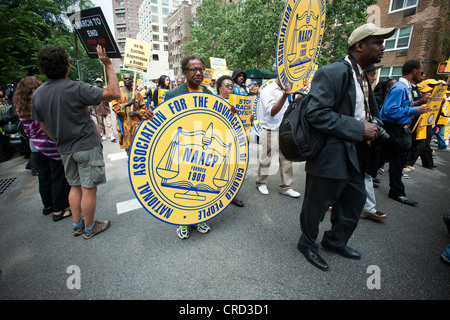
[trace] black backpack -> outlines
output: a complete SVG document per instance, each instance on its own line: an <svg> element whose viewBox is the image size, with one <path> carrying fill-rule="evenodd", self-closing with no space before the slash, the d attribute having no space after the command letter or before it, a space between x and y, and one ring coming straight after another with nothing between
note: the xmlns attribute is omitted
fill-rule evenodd
<svg viewBox="0 0 450 320"><path fill-rule="evenodd" d="M294 162L301 162L313 159L318 154L325 144L326 136L316 129L311 126L306 119L306 106L309 100L309 96L302 92L295 92L293 96L300 95L291 102L285 112L279 128L279 147L280 151L287 160Z"/></svg>

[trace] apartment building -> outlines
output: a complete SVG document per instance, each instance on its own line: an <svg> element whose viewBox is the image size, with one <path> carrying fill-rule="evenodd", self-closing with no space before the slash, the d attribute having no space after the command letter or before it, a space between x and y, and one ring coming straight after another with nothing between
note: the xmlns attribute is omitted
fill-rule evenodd
<svg viewBox="0 0 450 320"><path fill-rule="evenodd" d="M157 79L162 75L167 75L171 76L171 81L174 78L169 65L169 46L168 23L168 16L180 6L180 0L143 0L139 10L139 19L140 31L138 35L138 39L151 44L151 53L148 73L143 75L144 83Z"/></svg>
<svg viewBox="0 0 450 320"><path fill-rule="evenodd" d="M143 0L111 0L112 4L114 21L114 29L116 41L122 56L124 56L126 39L127 38L137 39L137 35L139 32L139 17L138 15L139 9ZM116 71L119 71L123 63L123 59L113 59L113 63Z"/></svg>
<svg viewBox="0 0 450 320"><path fill-rule="evenodd" d="M413 59L422 61L426 77L439 79L443 77L436 75L438 63L449 58L442 55L442 43L445 35L450 33L449 23L447 22L448 16L447 12L449 4L441 0L379 0L377 4L368 8L368 22L372 22L382 27L396 27L396 31L394 35L385 41L385 48L384 57L381 62L383 66L380 73L380 79L385 79L390 76L397 78L401 77L401 69L403 64L407 61Z"/></svg>
<svg viewBox="0 0 450 320"><path fill-rule="evenodd" d="M168 46L168 60L169 68L173 70L176 79L181 78L182 76L181 65L181 61L184 56L181 49L183 44L185 43L189 36L190 28L188 22L193 16L193 6L190 1L184 0L176 10L171 13L168 17L167 26L168 24L168 35L169 39Z"/></svg>

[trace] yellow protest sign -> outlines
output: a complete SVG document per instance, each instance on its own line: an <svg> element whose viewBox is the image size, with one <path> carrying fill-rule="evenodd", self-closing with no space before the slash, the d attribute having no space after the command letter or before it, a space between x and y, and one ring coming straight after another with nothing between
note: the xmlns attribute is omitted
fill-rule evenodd
<svg viewBox="0 0 450 320"><path fill-rule="evenodd" d="M419 121L421 121L418 126L425 126L434 125L439 114L442 103L446 96L445 95L446 86L440 84L435 86L433 90L432 95L430 99L426 104L430 107L430 111L421 115Z"/></svg>
<svg viewBox="0 0 450 320"><path fill-rule="evenodd" d="M186 93L165 101L154 111L155 115L152 120L142 121L134 137L129 154L128 170L132 189L141 205L152 215L163 222L176 225L191 225L201 223L215 217L227 207L239 191L244 180L248 163L248 141L243 124L239 116L231 113L229 104L222 98L206 93Z"/></svg>
<svg viewBox="0 0 450 320"><path fill-rule="evenodd" d="M251 116L253 112L252 107L254 101L256 97L255 95L249 96L230 94L229 99L229 103L237 108L237 113L240 117L244 125L247 136L249 135L250 129L252 124L250 120Z"/></svg>
<svg viewBox="0 0 450 320"><path fill-rule="evenodd" d="M293 92L300 90L304 84L304 80L309 78L310 74L314 71L315 65L320 51L325 25L325 17L326 5L324 0L287 0L281 19L278 37L276 57L277 65L277 73L280 84L283 88L289 83Z"/></svg>
<svg viewBox="0 0 450 320"><path fill-rule="evenodd" d="M204 72L204 79L202 83L202 85L209 86L210 83L213 78L213 74L214 70L209 68L206 68Z"/></svg>
<svg viewBox="0 0 450 320"><path fill-rule="evenodd" d="M442 104L438 119L436 123L438 125L446 125L448 122L449 117L450 113L450 103L448 100L444 100L446 101Z"/></svg>
<svg viewBox="0 0 450 320"><path fill-rule="evenodd" d="M228 70L226 59L214 57L210 57L210 63L211 67L214 71L213 72L212 79L217 79L223 75L232 75L232 71Z"/></svg>
<svg viewBox="0 0 450 320"><path fill-rule="evenodd" d="M124 68L127 69L147 73L148 67L150 56L150 52L151 48L150 44L143 41L127 38L126 40L124 60Z"/></svg>
<svg viewBox="0 0 450 320"><path fill-rule="evenodd" d="M168 90L169 89L158 88L158 98L157 96L158 101L158 105L162 103L163 101L164 103L165 98L165 94Z"/></svg>
<svg viewBox="0 0 450 320"><path fill-rule="evenodd" d="M450 124L446 124L448 125L445 125L444 130L444 139L450 139Z"/></svg>

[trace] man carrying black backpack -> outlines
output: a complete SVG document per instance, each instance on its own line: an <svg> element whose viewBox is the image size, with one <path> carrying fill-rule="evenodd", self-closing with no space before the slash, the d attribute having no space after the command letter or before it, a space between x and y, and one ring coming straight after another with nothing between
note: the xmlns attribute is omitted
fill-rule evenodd
<svg viewBox="0 0 450 320"><path fill-rule="evenodd" d="M311 84L308 102L306 106L306 118L310 125L321 132L326 136L325 144L317 156L305 162L306 181L303 205L300 216L301 229L302 233L297 246L309 262L321 270L328 270L328 264L319 256L316 242L319 231L319 225L329 208L332 207L331 220L332 225L331 230L325 232L321 243L324 248L351 259L360 259L360 253L346 245L356 227L366 198L363 173L366 157L363 150L369 141L373 141L378 138L380 127L370 121L380 115L373 92L369 90L369 98L365 100L360 73L368 66L380 62L384 51L383 41L394 33L395 28L381 29L372 24L366 24L354 30L348 41L348 57L330 65L318 69Z"/></svg>

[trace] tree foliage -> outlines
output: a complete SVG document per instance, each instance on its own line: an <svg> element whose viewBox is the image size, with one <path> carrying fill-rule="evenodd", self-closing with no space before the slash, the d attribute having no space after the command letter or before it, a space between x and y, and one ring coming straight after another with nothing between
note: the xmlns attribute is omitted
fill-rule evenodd
<svg viewBox="0 0 450 320"><path fill-rule="evenodd" d="M238 68L247 69L253 68L270 69L275 61L275 50L279 25L285 2L278 0L250 0L243 3L231 3L221 0L205 0L201 6L197 8L197 16L190 21L191 28L190 39L183 45L183 53L188 54L197 54L203 57L209 64L209 57L225 58L230 69Z"/></svg>
<svg viewBox="0 0 450 320"><path fill-rule="evenodd" d="M75 80L78 76L77 67L77 59L85 59L87 55L80 42L75 38L67 19L67 10L69 6L77 4L80 9L93 7L91 0L0 0L0 85L5 88L6 83L16 83L23 77L35 75L45 80L45 76L41 74L36 64L37 54L42 47L48 44L63 46L67 51L71 59L72 71L68 78ZM83 61L82 67L87 66L87 71L93 71L94 75L89 76L89 80L102 74L102 68L99 61ZM76 49L78 46L78 54Z"/></svg>
<svg viewBox="0 0 450 320"><path fill-rule="evenodd" d="M326 18L322 49L318 59L318 65L323 66L334 62L346 55L348 46L347 43L348 38L354 29L367 22L367 15L366 10L368 6L377 3L377 0L326 0Z"/></svg>
<svg viewBox="0 0 450 320"><path fill-rule="evenodd" d="M208 62L210 57L216 57L225 58L230 69L237 68L249 69L253 68L264 69L272 69L275 61L277 39L282 12L286 1L272 0L248 0L244 3L232 3L228 4L222 0L205 0L201 6L197 8L197 15L190 23L192 28L190 38L183 47L183 53L188 54L197 54L201 56ZM355 27L365 24L367 17L366 8L378 1L374 0L327 0L326 17L326 25L321 52L318 62L319 66L331 63L346 55L347 51L347 39Z"/></svg>

